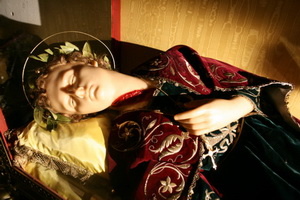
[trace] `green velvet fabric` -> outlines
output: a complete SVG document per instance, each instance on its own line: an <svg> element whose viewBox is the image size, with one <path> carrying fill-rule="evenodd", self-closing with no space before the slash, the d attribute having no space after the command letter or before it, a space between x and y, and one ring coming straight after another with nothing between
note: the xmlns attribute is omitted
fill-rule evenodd
<svg viewBox="0 0 300 200"><path fill-rule="evenodd" d="M278 199L295 200L300 199L300 159L296 159L300 154L300 135L296 132L284 124L276 123L269 119L259 115L246 117L241 137L235 148L224 159L219 162L218 169L214 171L207 172L206 175L211 182L223 195L223 199L245 199L243 200ZM194 198L197 199L197 194Z"/></svg>

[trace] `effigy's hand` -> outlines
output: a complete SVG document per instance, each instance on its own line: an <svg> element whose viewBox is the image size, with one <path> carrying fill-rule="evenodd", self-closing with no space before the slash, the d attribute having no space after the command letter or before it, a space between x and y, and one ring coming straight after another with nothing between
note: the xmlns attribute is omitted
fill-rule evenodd
<svg viewBox="0 0 300 200"><path fill-rule="evenodd" d="M175 115L174 118L177 121L191 134L198 135L202 135L221 128L227 125L232 122L237 120L249 113L254 109L253 105L246 97L238 96L231 99L216 99L198 100L190 102L186 106L189 110Z"/></svg>

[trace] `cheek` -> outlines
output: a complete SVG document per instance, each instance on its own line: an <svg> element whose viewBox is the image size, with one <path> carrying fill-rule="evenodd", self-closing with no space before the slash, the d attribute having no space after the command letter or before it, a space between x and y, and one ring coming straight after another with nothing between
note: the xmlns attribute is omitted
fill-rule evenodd
<svg viewBox="0 0 300 200"><path fill-rule="evenodd" d="M80 114L88 114L97 112L101 111L101 109L97 103L88 101L82 101L77 105L77 109L76 109L79 113Z"/></svg>
<svg viewBox="0 0 300 200"><path fill-rule="evenodd" d="M78 104L77 109L78 113L81 114L87 114L94 113L102 111L106 109L111 105L106 102L98 101L94 102L86 101L82 101Z"/></svg>
<svg viewBox="0 0 300 200"><path fill-rule="evenodd" d="M58 96L52 96L52 98L48 98L49 102L49 104L48 104L50 107L51 108L56 112L61 113L67 113L70 111L65 109L66 108L66 104L64 99L62 98L64 97Z"/></svg>

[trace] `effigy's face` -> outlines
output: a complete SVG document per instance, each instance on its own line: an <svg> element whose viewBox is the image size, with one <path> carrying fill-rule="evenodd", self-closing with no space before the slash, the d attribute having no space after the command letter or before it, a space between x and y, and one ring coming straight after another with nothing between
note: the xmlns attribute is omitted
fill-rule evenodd
<svg viewBox="0 0 300 200"><path fill-rule="evenodd" d="M95 67L91 65L82 64L74 63L69 63L64 65L58 66L51 71L45 80L45 87L50 107L55 111L60 113L69 114L87 114L97 112L105 109L110 106L114 99L112 99L112 91L110 88L110 82L105 75L108 70L100 68Z"/></svg>

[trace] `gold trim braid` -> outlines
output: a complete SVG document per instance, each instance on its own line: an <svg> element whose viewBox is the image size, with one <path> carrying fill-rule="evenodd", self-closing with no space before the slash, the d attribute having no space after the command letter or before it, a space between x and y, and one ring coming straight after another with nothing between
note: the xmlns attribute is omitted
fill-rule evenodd
<svg viewBox="0 0 300 200"><path fill-rule="evenodd" d="M54 170L59 171L65 175L68 175L78 179L83 182L89 179L93 174L93 173L86 169L78 166L69 162L65 161L49 155L47 155L41 152L26 146L20 146L14 148L15 152L14 165L17 166L21 166L19 167L25 166L28 162L37 163L49 169L53 169Z"/></svg>

